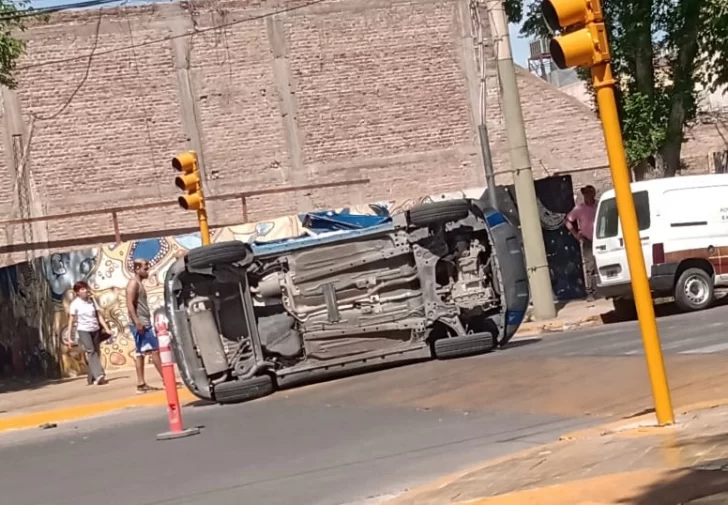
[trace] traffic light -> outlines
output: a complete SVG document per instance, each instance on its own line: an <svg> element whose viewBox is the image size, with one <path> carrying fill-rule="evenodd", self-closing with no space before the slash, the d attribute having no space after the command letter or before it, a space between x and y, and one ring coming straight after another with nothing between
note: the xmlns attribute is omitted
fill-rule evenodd
<svg viewBox="0 0 728 505"><path fill-rule="evenodd" d="M175 178L175 185L181 190L187 192L187 195L180 196L178 199L179 206L186 210L199 210L204 208L204 198L201 181L199 174L196 152L191 151L180 154L172 160L173 169L183 173Z"/></svg>
<svg viewBox="0 0 728 505"><path fill-rule="evenodd" d="M198 165L197 154L193 151L189 151L176 156L172 161L173 168L182 173L175 178L175 185L180 189L187 192L187 194L179 197L178 200L180 207L186 210L195 210L197 213L203 246L210 243L210 236L205 207L205 200Z"/></svg>
<svg viewBox="0 0 728 505"><path fill-rule="evenodd" d="M550 40L550 50L551 58L558 68L563 69L575 67L585 67L589 68L609 61L610 57L604 20L600 0L543 0L542 5L542 15L547 26L552 33L562 32Z"/></svg>

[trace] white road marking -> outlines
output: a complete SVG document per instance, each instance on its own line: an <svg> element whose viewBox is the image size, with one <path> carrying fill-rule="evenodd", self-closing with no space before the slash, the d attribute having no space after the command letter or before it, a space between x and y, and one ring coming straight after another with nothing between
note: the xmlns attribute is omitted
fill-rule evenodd
<svg viewBox="0 0 728 505"><path fill-rule="evenodd" d="M724 343L702 347L684 351L683 351L678 354L703 354L714 353L724 351L728 351L728 342Z"/></svg>

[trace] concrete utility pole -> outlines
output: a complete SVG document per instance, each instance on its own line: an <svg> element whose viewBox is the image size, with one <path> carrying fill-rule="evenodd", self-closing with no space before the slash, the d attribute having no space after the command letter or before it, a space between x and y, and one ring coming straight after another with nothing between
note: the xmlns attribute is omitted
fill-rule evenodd
<svg viewBox="0 0 728 505"><path fill-rule="evenodd" d="M546 256L527 142L509 35L507 20L502 0L485 0L495 52L502 96L502 104L508 140L511 162L514 172L514 179L525 252L532 301L537 319L549 319L556 316L552 287Z"/></svg>

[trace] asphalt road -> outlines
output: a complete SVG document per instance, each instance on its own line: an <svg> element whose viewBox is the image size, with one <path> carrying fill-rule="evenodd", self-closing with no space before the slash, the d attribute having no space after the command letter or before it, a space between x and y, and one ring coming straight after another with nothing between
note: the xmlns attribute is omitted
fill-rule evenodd
<svg viewBox="0 0 728 505"><path fill-rule="evenodd" d="M242 405L187 408L184 413L187 426L204 425L202 435L177 441L155 442L155 435L166 429L166 417L156 409L124 413L44 431L34 430L0 436L0 487L3 503L15 505L238 505L242 503L328 505L365 502L370 497L393 495L418 484L496 456L554 440L560 433L643 410L650 402L637 323L623 323L517 342L512 348L495 354L454 361L421 363L285 391L263 400ZM728 308L724 307L697 314L672 316L659 321L675 397L691 399L701 394L721 395L728 347Z"/></svg>

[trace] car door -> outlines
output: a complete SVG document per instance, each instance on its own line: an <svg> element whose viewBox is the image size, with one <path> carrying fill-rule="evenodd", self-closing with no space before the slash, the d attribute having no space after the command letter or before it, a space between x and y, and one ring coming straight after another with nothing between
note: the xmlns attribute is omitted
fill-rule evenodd
<svg viewBox="0 0 728 505"><path fill-rule="evenodd" d="M631 279L621 224L614 195L611 193L600 201L597 212L594 234L593 251L597 268L598 280L600 287L609 287L631 283ZM633 193L646 269L649 278L651 272L652 260L652 241L650 237L650 230L652 226L652 209L650 203L650 193L646 190L641 190Z"/></svg>

